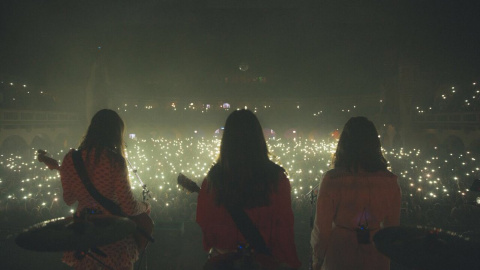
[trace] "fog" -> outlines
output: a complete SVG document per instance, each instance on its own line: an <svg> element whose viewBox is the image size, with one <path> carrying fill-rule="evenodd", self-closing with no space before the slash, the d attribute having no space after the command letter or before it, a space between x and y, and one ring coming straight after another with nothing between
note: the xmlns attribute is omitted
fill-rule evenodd
<svg viewBox="0 0 480 270"><path fill-rule="evenodd" d="M478 51L480 18L474 1L387 1L379 4L374 1L253 1L215 0L193 1L154 0L137 2L119 1L24 1L5 0L0 3L0 269L68 269L61 261L61 253L29 251L16 246L13 239L24 229L36 223L71 215L74 208L63 203L59 174L36 160L37 149L45 149L49 156L61 162L69 149L78 147L93 114L104 107L116 110L125 122L127 155L133 166L129 172L134 194L141 200L141 183L134 174L135 169L151 192L152 216L156 223L155 238L140 266L155 269L200 269L206 258L200 229L195 222L196 194L188 194L176 184L177 174L183 173L200 183L218 156L219 146L226 118L235 109L249 109L256 114L263 128L271 158L287 170L292 188L292 204L295 216L295 239L303 270L308 268L312 210L311 191L316 190L325 172L329 170L343 125L350 117L362 115L372 120L376 126L390 170L397 175L402 191L401 226L437 227L478 241L478 190L471 185L480 177L478 123L480 107L480 55ZM409 269L397 262L392 262L392 270Z"/></svg>

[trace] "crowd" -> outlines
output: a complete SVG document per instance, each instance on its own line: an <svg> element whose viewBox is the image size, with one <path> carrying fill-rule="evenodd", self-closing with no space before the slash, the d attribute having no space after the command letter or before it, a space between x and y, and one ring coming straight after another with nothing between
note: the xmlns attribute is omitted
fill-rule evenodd
<svg viewBox="0 0 480 270"><path fill-rule="evenodd" d="M398 180L402 190L402 214L401 223L406 224L420 224L469 230L475 221L477 191L469 189L475 179L480 179L479 157L472 153L466 152L459 154L448 153L439 147L431 149L393 149L383 152L392 172L398 175ZM129 170L133 191L141 199L141 185L139 180L145 183L150 192L152 208L151 217L160 222L194 220L196 207L196 195L189 194L176 184L177 175L181 173L200 183L217 157L219 150L220 138L155 139L154 138L138 138L128 140L127 156L132 166ZM67 207L63 201L59 175L57 171L51 171L43 164L36 160L36 153L32 148L32 154L25 156L4 153L0 155L0 223L21 226L48 219L73 214L73 208ZM324 173L330 169L332 157L336 147L336 140L317 141L304 138L271 138L267 141L272 160L284 167L288 173L292 189L292 203L296 218L308 220L311 208L309 192L318 186ZM61 160L68 149L48 153L52 158ZM137 172L139 179L135 176L133 169Z"/></svg>

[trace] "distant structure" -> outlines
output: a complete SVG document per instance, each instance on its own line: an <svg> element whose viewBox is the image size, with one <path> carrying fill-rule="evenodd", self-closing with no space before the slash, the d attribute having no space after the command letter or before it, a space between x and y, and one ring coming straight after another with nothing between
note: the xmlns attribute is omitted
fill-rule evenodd
<svg viewBox="0 0 480 270"><path fill-rule="evenodd" d="M102 47L98 47L98 50L93 64L91 68L90 74L85 91L86 95L85 105L86 113L86 117L87 123L98 110L106 108L111 108L110 98L112 95L111 84L109 76L105 56Z"/></svg>

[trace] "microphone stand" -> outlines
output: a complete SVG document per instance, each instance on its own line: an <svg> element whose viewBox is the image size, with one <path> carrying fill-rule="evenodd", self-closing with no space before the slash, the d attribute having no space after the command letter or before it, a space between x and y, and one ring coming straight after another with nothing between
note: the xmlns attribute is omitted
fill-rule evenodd
<svg viewBox="0 0 480 270"><path fill-rule="evenodd" d="M137 179L141 185L142 189L142 198L143 202L149 201L147 200L150 199L151 199L150 191L148 189L145 183L142 181L137 172L137 169L135 169L127 158L125 157L129 167L131 168ZM147 257L146 246L140 257L139 262L137 269L140 269L141 264L144 254L146 258ZM148 264L146 259L145 262L145 269L148 269Z"/></svg>
<svg viewBox="0 0 480 270"><path fill-rule="evenodd" d="M145 202L149 199L151 199L150 191L149 191L147 187L144 183L139 176L137 172L137 169L134 169L134 168L130 162L127 158L125 158L129 166L132 170L136 177L136 178L139 182L140 183L143 190L142 192L143 202Z"/></svg>
<svg viewBox="0 0 480 270"><path fill-rule="evenodd" d="M315 205L316 199L318 195L318 190L320 183L313 187L306 195L305 193L305 197L309 197L311 206L311 212L310 221L310 225L311 229L313 229L313 225L315 213L316 208Z"/></svg>

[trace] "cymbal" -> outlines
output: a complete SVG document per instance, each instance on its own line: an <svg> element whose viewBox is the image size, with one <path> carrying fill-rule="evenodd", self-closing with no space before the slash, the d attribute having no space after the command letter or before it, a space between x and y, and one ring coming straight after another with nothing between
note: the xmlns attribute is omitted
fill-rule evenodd
<svg viewBox="0 0 480 270"><path fill-rule="evenodd" d="M480 259L477 254L480 254L480 243L469 238L456 233L436 228L419 227L410 227L398 226L381 229L374 235L373 240L377 249L392 260L402 265L416 269L421 269L426 270L433 269L437 270L464 269L480 269Z"/></svg>
<svg viewBox="0 0 480 270"><path fill-rule="evenodd" d="M128 218L108 216L104 215L91 215L84 220L76 221L71 217L53 219L36 224L30 227L16 237L15 241L17 245L28 250L53 252L64 251L83 251L93 247L98 247L118 241L133 233L136 229L136 224Z"/></svg>

